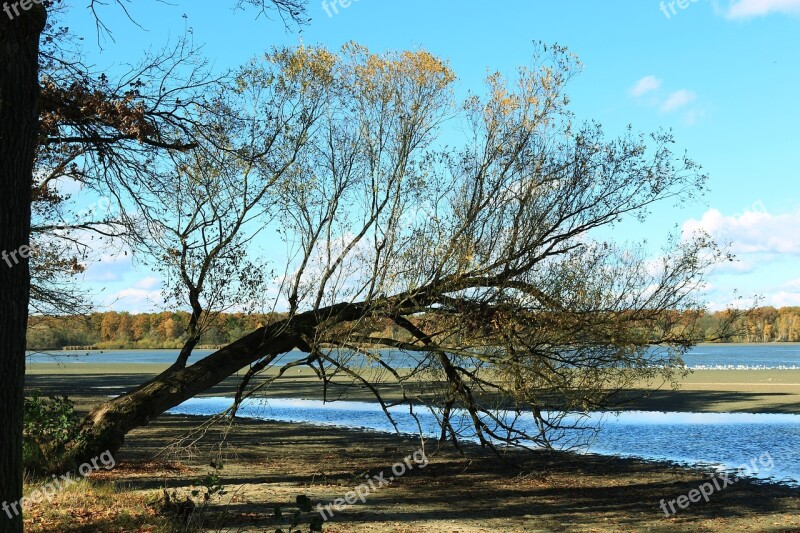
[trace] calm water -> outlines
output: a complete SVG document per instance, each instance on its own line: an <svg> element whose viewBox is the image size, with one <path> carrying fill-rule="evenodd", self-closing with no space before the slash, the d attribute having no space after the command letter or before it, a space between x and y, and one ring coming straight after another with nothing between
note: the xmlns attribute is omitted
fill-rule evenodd
<svg viewBox="0 0 800 533"><path fill-rule="evenodd" d="M698 346L684 357L687 366L696 369L800 369L800 344L775 344L733 345L708 345ZM178 350L111 350L91 352L69 352L59 351L48 354L29 354L29 363L109 363L132 364L138 363L171 364L178 354ZM382 350L383 354L390 360L400 366L410 366L411 356L392 350ZM189 362L196 361L213 352L210 350L197 350ZM283 362L302 357L301 352L290 352L282 357ZM353 365L368 364L361 356L354 356Z"/></svg>
<svg viewBox="0 0 800 533"><path fill-rule="evenodd" d="M103 350L86 352L82 351L53 351L45 353L29 353L27 359L29 363L62 363L66 364L77 363L100 364L157 364L168 365L174 363L180 350ZM209 354L213 353L213 350L195 350L188 361L195 362Z"/></svg>
<svg viewBox="0 0 800 533"><path fill-rule="evenodd" d="M665 413L649 412L624 412L618 416L596 413L592 422L601 422L601 429L583 451L609 455L635 456L651 459L670 460L690 464L701 464L721 470L735 469L744 463L768 456L772 461L755 462L759 469L751 473L754 477L776 480L791 484L800 483L800 415L771 414ZM244 417L287 422L302 422L384 432L394 431L378 404L354 402L325 403L313 400L271 399L244 402L238 414ZM224 411L231 405L231 398L195 398L169 411L174 414L209 415ZM407 407L390 408L402 433L418 434L418 425L408 414ZM431 437L439 436L435 419L430 412L420 411L418 415L424 432Z"/></svg>
<svg viewBox="0 0 800 533"><path fill-rule="evenodd" d="M698 369L800 369L800 344L790 343L785 344L740 344L718 345L704 345L696 347L683 358L688 367Z"/></svg>

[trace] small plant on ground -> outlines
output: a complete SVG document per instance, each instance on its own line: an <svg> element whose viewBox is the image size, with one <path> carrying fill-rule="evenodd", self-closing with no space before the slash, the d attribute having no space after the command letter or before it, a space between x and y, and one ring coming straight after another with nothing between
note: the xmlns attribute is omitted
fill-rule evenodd
<svg viewBox="0 0 800 533"><path fill-rule="evenodd" d="M38 391L34 391L30 398L26 398L24 406L23 450L24 468L30 473L36 475L44 475L61 472L68 470L75 465L64 464L64 452L67 444L79 438L78 428L80 420L74 409L74 403L65 396L43 398Z"/></svg>
<svg viewBox="0 0 800 533"><path fill-rule="evenodd" d="M297 509L290 515L291 521L286 531L280 528L276 529L275 533L302 533L300 529L294 529L301 525L303 518L303 514L311 513L313 509L313 504L311 499L305 495L298 495L296 498ZM321 517L315 515L308 518L309 533L323 532L323 521ZM277 521L281 521L289 517L284 516L282 508L279 506L274 507L274 516Z"/></svg>
<svg viewBox="0 0 800 533"><path fill-rule="evenodd" d="M222 467L222 463L212 463L214 470L199 478L197 484L201 487L191 490L190 495L179 496L178 491L164 489L162 498L160 500L160 513L166 515L173 516L185 524L187 531L201 528L204 524L210 503L216 497L220 497L226 494L225 487L219 474Z"/></svg>

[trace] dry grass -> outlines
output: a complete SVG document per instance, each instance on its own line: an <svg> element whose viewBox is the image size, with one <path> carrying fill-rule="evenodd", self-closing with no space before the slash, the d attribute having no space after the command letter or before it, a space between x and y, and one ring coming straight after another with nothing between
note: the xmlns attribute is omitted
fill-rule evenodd
<svg viewBox="0 0 800 533"><path fill-rule="evenodd" d="M59 492L49 501L45 500L39 503L33 503L27 508L24 516L25 530L32 533L79 532L119 533L128 532L166 533L175 531L174 524L170 517L160 516L153 504L156 494L148 491L137 491L119 490L115 482L83 479ZM26 486L25 494L29 494L48 480L38 482L31 480Z"/></svg>

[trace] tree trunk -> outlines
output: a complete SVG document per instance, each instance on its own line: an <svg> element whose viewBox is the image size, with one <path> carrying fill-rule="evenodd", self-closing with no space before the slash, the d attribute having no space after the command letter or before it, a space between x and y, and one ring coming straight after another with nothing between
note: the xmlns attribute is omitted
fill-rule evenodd
<svg viewBox="0 0 800 533"><path fill-rule="evenodd" d="M275 328L261 328L185 369L177 371L170 369L132 391L98 406L84 419L81 429L81 436L67 452L66 463L76 464L88 461L105 451L116 452L124 442L125 435L131 430L144 425L169 409L212 387L242 368L263 357L275 356L293 349L301 337L293 330L288 329L275 335Z"/></svg>
<svg viewBox="0 0 800 533"><path fill-rule="evenodd" d="M89 461L105 451L116 452L124 442L125 435L133 429L143 426L169 409L211 388L238 371L261 359L268 361L299 346L308 346L304 339L313 337L314 329L322 322L343 322L355 320L364 316L370 308L368 304L344 304L336 305L313 312L307 312L259 329L188 367L177 371L171 368L136 389L97 407L82 421L81 434L67 451L64 460L65 464L76 464Z"/></svg>
<svg viewBox="0 0 800 533"><path fill-rule="evenodd" d="M19 15L12 16L0 9L0 428L0 505L9 504L0 511L0 532L22 532L22 517L12 508L22 495L22 440L24 393L25 351L30 275L27 258L30 228L32 176L38 133L39 96L38 71L39 37L46 21L43 6L34 4L29 12L19 9Z"/></svg>

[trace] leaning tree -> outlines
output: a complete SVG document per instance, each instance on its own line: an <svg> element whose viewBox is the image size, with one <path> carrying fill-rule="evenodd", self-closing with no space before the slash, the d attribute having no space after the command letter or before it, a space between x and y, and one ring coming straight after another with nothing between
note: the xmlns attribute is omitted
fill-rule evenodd
<svg viewBox="0 0 800 533"><path fill-rule="evenodd" d="M239 70L233 82L195 108L185 149L160 151L142 167L147 179L130 180L106 169L114 160L97 161L98 186L114 193L138 229L137 249L162 269L170 295L193 310L185 346L170 369L125 394L100 405L86 417L68 455L77 460L120 447L126 433L243 370L236 405L299 365L311 367L325 390L344 379L373 392L390 417L389 403L379 389L388 379L397 383L410 410L422 404L437 413L443 439L458 439L464 419L482 444L549 444L573 424L575 415L612 406L619 391L643 380L673 380L682 356L696 336L683 311L701 308L694 296L709 266L724 255L704 236L671 241L657 258L646 248L603 241L603 231L630 217L642 221L657 202L682 201L702 194L706 177L693 161L672 152L673 138L668 132L608 138L597 123L578 123L570 111L565 88L580 65L563 47L538 46L532 64L510 81L497 74L489 75L485 88L458 104L452 94L455 76L446 63L424 51L377 54L350 43L337 54L316 46L277 50ZM261 303L286 314L192 364L188 360L206 327L224 307ZM296 348L305 355L282 363L281 356ZM258 243L271 245L264 258L252 253Z"/></svg>

